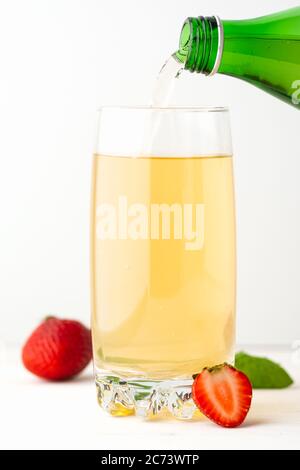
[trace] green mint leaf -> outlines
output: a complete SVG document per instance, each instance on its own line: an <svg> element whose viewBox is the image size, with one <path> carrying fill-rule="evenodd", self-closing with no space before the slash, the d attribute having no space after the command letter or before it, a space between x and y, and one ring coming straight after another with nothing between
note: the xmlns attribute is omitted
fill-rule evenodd
<svg viewBox="0 0 300 470"><path fill-rule="evenodd" d="M266 358L253 356L249 355L244 352L240 352L235 355L235 367L247 375L254 389L279 389L288 387L294 382L286 371L278 364Z"/></svg>

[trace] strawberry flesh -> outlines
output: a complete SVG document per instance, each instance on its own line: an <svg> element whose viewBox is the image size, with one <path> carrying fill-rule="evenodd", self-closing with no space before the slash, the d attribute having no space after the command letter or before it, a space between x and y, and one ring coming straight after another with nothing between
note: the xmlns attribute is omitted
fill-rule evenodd
<svg viewBox="0 0 300 470"><path fill-rule="evenodd" d="M246 375L225 362L224 364L216 366L212 368L206 368L195 378L192 389L193 400L202 413L217 424L224 427L236 427L243 423L248 413L251 404L252 396L252 387L250 382Z"/></svg>

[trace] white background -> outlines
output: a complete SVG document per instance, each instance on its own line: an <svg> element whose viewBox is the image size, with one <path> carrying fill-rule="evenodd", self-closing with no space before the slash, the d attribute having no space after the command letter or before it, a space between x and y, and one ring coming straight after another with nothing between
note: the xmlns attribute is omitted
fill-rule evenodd
<svg viewBox="0 0 300 470"><path fill-rule="evenodd" d="M97 108L102 104L148 104L154 79L167 56L175 50L183 21L188 16L217 14L223 19L252 17L298 5L300 1L272 0L244 2L236 0L151 0L0 0L0 156L1 160L0 183L0 309L1 319L0 342L22 342L33 326L48 313L66 317L74 317L89 323L89 208L91 157L93 150ZM173 103L194 105L213 104L230 106L234 144L237 209L238 255L238 342L243 343L290 343L300 338L300 246L300 226L299 222L300 188L299 112L243 82L223 76L208 78L185 73L177 83Z"/></svg>

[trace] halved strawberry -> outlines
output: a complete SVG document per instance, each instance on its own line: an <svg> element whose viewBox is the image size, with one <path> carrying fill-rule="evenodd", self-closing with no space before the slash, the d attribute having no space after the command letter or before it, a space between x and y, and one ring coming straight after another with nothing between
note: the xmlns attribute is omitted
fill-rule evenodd
<svg viewBox="0 0 300 470"><path fill-rule="evenodd" d="M217 424L224 427L234 427L238 426L245 420L251 404L252 396L252 387L250 382L246 375L228 364L225 363L211 368L205 368L195 379L192 388L192 394L195 403L202 413Z"/></svg>

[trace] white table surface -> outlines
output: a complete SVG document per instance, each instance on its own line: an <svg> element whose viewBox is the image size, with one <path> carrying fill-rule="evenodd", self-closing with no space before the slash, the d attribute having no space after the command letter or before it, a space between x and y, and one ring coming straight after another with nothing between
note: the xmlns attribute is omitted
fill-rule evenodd
<svg viewBox="0 0 300 470"><path fill-rule="evenodd" d="M18 349L10 349L2 354L0 380L0 449L155 449L177 450L217 449L300 449L300 362L298 354L287 348L248 348L247 351L270 357L284 365L294 378L295 384L286 390L267 390L255 391L252 406L247 419L243 426L233 429L225 429L217 426L205 419L193 422L169 420L144 421L137 417L115 418L104 413L97 405L91 367L74 381L62 383L48 383L35 378L22 368Z"/></svg>

